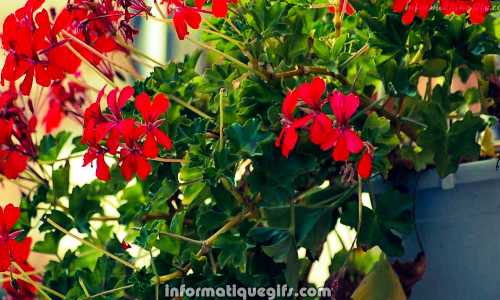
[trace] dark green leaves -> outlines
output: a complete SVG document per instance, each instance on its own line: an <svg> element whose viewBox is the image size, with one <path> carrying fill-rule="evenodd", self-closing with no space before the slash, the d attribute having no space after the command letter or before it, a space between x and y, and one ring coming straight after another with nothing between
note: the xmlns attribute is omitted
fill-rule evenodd
<svg viewBox="0 0 500 300"><path fill-rule="evenodd" d="M261 121L254 118L247 120L243 126L237 123L232 125L225 130L228 137L233 144L236 150L243 155L251 157L255 156L262 155L261 144L265 142L270 140L273 136L269 133L264 133L260 131L261 125Z"/></svg>
<svg viewBox="0 0 500 300"><path fill-rule="evenodd" d="M70 166L67 162L64 166L54 170L52 173L54 195L56 199L60 197L65 196L68 194L69 186L69 178Z"/></svg>
<svg viewBox="0 0 500 300"><path fill-rule="evenodd" d="M412 215L413 201L411 197L402 194L394 190L391 190L372 199L375 208L372 210L363 206L361 230L358 234L358 240L360 244L371 247L377 245L386 253L391 256L401 256L404 252L402 241L402 236L411 232L413 225ZM341 216L341 222L356 229L358 225L358 207L356 202L349 202Z"/></svg>
<svg viewBox="0 0 500 300"><path fill-rule="evenodd" d="M55 136L49 135L45 135L40 143L39 152L40 150L39 159L42 161L53 161L57 159L63 147L70 137L72 135L68 132L62 131Z"/></svg>

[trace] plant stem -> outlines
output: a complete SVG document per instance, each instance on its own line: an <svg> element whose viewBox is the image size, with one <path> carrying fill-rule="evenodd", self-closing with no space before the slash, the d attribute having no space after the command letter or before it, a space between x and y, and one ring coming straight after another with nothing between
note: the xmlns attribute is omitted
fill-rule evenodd
<svg viewBox="0 0 500 300"><path fill-rule="evenodd" d="M181 99L174 95L169 95L169 98L176 103L188 109L202 117L211 121L215 120L210 116L197 108Z"/></svg>
<svg viewBox="0 0 500 300"><path fill-rule="evenodd" d="M131 46L126 43L121 41L117 41L118 44L123 47L127 49L139 57L141 57L163 68L165 68L167 65L158 61L155 59L151 57L142 51L136 48Z"/></svg>
<svg viewBox="0 0 500 300"><path fill-rule="evenodd" d="M20 276L23 281L26 281L38 288L41 294L48 299L52 299L49 297L47 293L50 293L62 299L66 298L65 297L64 295L40 283L34 281L17 263L13 261L12 264L22 275L23 276ZM14 275L16 274L11 274Z"/></svg>
<svg viewBox="0 0 500 300"><path fill-rule="evenodd" d="M117 85L107 77L91 63L88 60L69 44L67 44L68 49L82 61L96 73L102 79L109 85L114 88L118 86Z"/></svg>
<svg viewBox="0 0 500 300"><path fill-rule="evenodd" d="M158 300L159 300L159 279L158 279L159 277L154 260L153 253L152 255L152 251L150 248L149 252L151 261L151 266L154 274L156 278L155 293L155 299Z"/></svg>
<svg viewBox="0 0 500 300"><path fill-rule="evenodd" d="M221 179L220 179L223 186L227 191L231 193L232 196L236 199L239 204L244 205L245 203L244 197L240 195L235 189L226 177L221 177Z"/></svg>
<svg viewBox="0 0 500 300"><path fill-rule="evenodd" d="M155 157L157 158L149 158L149 160L154 161L156 161L166 163L184 163L188 162L184 159L168 158Z"/></svg>
<svg viewBox="0 0 500 300"><path fill-rule="evenodd" d="M224 148L224 97L223 99L224 92L224 88L220 88L219 99L219 112L220 116L219 121L219 151L222 151Z"/></svg>
<svg viewBox="0 0 500 300"><path fill-rule="evenodd" d="M137 272L137 267L117 256L100 247L93 244L81 238L70 232L49 218L47 218L47 222L55 228L63 233L70 236L80 242L100 252L101 252L110 258L120 263L125 266L130 268Z"/></svg>
<svg viewBox="0 0 500 300"><path fill-rule="evenodd" d="M243 68L253 72L265 78L266 78L266 75L261 72L262 71L257 70L237 59L232 56L225 53L211 46L193 39L188 37L186 39L197 45L205 49L213 52L223 57L229 61L230 61Z"/></svg>
<svg viewBox="0 0 500 300"><path fill-rule="evenodd" d="M203 244L203 241L196 240L180 235L174 233L166 232L161 232L158 234L170 237L176 239L188 242L194 244L199 245Z"/></svg>
<svg viewBox="0 0 500 300"><path fill-rule="evenodd" d="M80 45L89 51L93 54L102 59L109 62L112 65L128 73L133 76L137 79L140 80L145 80L134 70L132 70L117 63L91 46L81 40L67 31L62 29L62 33L73 41Z"/></svg>
<svg viewBox="0 0 500 300"><path fill-rule="evenodd" d="M97 294L91 296L87 299L91 299L103 296L110 294L127 289L134 287L134 285L132 284L113 289L107 291L101 292Z"/></svg>

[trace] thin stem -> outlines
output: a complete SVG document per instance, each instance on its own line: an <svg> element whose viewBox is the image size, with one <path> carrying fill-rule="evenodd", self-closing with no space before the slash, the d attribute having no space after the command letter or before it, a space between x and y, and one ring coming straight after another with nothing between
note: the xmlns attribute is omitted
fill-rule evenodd
<svg viewBox="0 0 500 300"><path fill-rule="evenodd" d="M117 41L118 44L123 47L129 50L134 54L147 60L163 68L167 67L166 66L166 64L162 63L151 57L144 52L126 43L121 41Z"/></svg>
<svg viewBox="0 0 500 300"><path fill-rule="evenodd" d="M155 157L157 158L151 158L148 160L155 161L166 163L184 163L188 162L184 159L168 158Z"/></svg>
<svg viewBox="0 0 500 300"><path fill-rule="evenodd" d="M152 269L154 274L156 278L155 293L155 299L158 300L159 300L159 285L160 285L159 281L159 277L154 260L154 259L151 248L149 251L151 262Z"/></svg>
<svg viewBox="0 0 500 300"><path fill-rule="evenodd" d="M224 89L222 88L220 89L219 98L219 112L220 116L219 121L219 151L222 151L224 147L224 96Z"/></svg>
<svg viewBox="0 0 500 300"><path fill-rule="evenodd" d="M53 294L54 295L62 299L66 298L65 297L64 295L40 283L34 281L17 263L13 261L12 264L18 271L22 274L21 279L28 282L34 286L37 287L41 294L48 299L52 299L51 298L47 293Z"/></svg>
<svg viewBox="0 0 500 300"><path fill-rule="evenodd" d="M184 241L197 245L202 245L203 243L203 241L201 241L193 239L180 235L174 233L166 232L161 232L158 234L170 237L176 239Z"/></svg>
<svg viewBox="0 0 500 300"><path fill-rule="evenodd" d="M227 178L223 177L220 179L223 186L226 190L230 192L232 196L236 199L239 204L245 204L245 200L244 199L235 189L232 185Z"/></svg>
<svg viewBox="0 0 500 300"><path fill-rule="evenodd" d="M80 242L102 253L125 266L130 268L137 272L137 267L117 256L100 247L93 244L81 238L70 232L49 218L47 218L47 222L55 228L60 231L70 236Z"/></svg>
<svg viewBox="0 0 500 300"><path fill-rule="evenodd" d="M77 37L65 30L62 30L62 33L73 41L80 45L89 51L93 54L102 59L109 62L112 65L130 74L139 80L143 80L143 78L134 70L132 70L117 63L116 62L100 52Z"/></svg>
<svg viewBox="0 0 500 300"><path fill-rule="evenodd" d="M134 287L134 285L132 284L106 291L101 292L97 294L90 296L88 299L98 298L99 297L111 294L127 289Z"/></svg>
<svg viewBox="0 0 500 300"><path fill-rule="evenodd" d="M89 292L82 279L79 276L78 281L82 289L83 290L86 297L90 297L91 296Z"/></svg>
<svg viewBox="0 0 500 300"><path fill-rule="evenodd" d="M109 85L114 88L115 87L117 87L117 85L111 80L107 77L98 69L91 63L82 55L75 49L69 44L67 44L68 49L82 61L96 73L102 79Z"/></svg>
<svg viewBox="0 0 500 300"><path fill-rule="evenodd" d="M245 49L242 43L224 34L219 31L208 29L201 27L200 30L205 32L213 34L222 38L232 43L236 46L241 50L243 51Z"/></svg>
<svg viewBox="0 0 500 300"><path fill-rule="evenodd" d="M180 278L184 276L184 272L180 271L176 271L174 272L169 274L163 275L158 277L157 280L160 283L165 283L172 280ZM154 282L156 281L154 280L153 280Z"/></svg>
<svg viewBox="0 0 500 300"><path fill-rule="evenodd" d="M232 56L225 53L211 46L201 42L195 40L191 38L187 37L187 41L188 40L197 45L205 49L213 52L219 55L241 67L250 71L254 72L259 75L265 78L266 78L266 75L264 74L259 70L257 70L250 66L237 59Z"/></svg>
<svg viewBox="0 0 500 300"><path fill-rule="evenodd" d="M211 121L215 120L210 116L197 108L174 95L169 95L169 98L176 103L188 109L202 117Z"/></svg>

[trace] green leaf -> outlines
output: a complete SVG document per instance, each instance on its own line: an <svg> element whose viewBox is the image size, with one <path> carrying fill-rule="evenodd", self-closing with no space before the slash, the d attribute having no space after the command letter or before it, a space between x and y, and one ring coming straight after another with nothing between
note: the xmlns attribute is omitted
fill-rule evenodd
<svg viewBox="0 0 500 300"><path fill-rule="evenodd" d="M261 247L265 254L272 258L277 263L282 263L286 264L284 277L285 276L288 286L294 288L298 286L299 268L300 268L296 243L294 238L290 234L288 230L265 227L261 228L255 228L250 231L248 235L249 238L263 244Z"/></svg>
<svg viewBox="0 0 500 300"><path fill-rule="evenodd" d="M75 187L72 192L69 198L69 214L74 218L76 227L80 232L85 233L90 233L90 227L89 223L90 219L94 214L103 212L100 203L100 199L101 195L97 194L95 189L92 184L88 184L81 187Z"/></svg>
<svg viewBox="0 0 500 300"><path fill-rule="evenodd" d="M371 272L363 279L352 295L352 300L405 300L407 299L398 276L392 268L390 263L385 256L382 256Z"/></svg>
<svg viewBox="0 0 500 300"><path fill-rule="evenodd" d="M244 273L246 272L247 258L247 252L248 246L241 237L229 234L225 234L218 238L214 244L214 248L221 250L218 256L218 263L222 268L226 267L233 267L237 268L240 272Z"/></svg>
<svg viewBox="0 0 500 300"><path fill-rule="evenodd" d="M60 197L68 195L69 189L69 180L70 166L68 162L64 165L64 166L58 169L54 170L53 169L52 175L53 185L54 195L56 199L60 198Z"/></svg>
<svg viewBox="0 0 500 300"><path fill-rule="evenodd" d="M446 60L444 59L439 58L436 58L432 59L426 60L423 66L422 74L423 76L432 77L437 77L442 75L448 64Z"/></svg>
<svg viewBox="0 0 500 300"><path fill-rule="evenodd" d="M262 154L261 144L268 141L272 138L272 134L268 132L269 133L264 133L260 131L261 125L261 120L253 118L245 122L243 126L237 123L232 125L225 130L228 137L238 151L243 154L247 156L252 157L257 156Z"/></svg>
<svg viewBox="0 0 500 300"><path fill-rule="evenodd" d="M38 160L42 161L49 161L47 162L53 161L57 159L62 149L70 137L71 133L64 131L58 133L55 137L51 135L47 135L43 137L42 141L40 143Z"/></svg>
<svg viewBox="0 0 500 300"><path fill-rule="evenodd" d="M402 243L402 236L409 233L413 230L413 224L412 213L413 201L411 197L401 194L393 189L383 194L376 195L374 202L374 211L363 206L361 231L357 234L359 243L370 247L378 245L384 252L391 256L403 256L404 250ZM353 228L357 228L358 224L358 204L355 202L349 202L346 206L344 211L341 216L341 222Z"/></svg>

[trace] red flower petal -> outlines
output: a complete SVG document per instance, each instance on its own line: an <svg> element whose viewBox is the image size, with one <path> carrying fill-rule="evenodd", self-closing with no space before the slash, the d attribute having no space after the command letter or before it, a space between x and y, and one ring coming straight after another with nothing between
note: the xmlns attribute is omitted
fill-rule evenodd
<svg viewBox="0 0 500 300"><path fill-rule="evenodd" d="M62 119L63 115L59 101L51 101L49 105L49 108L43 120L43 122L45 125L45 131L48 133L52 132L54 129L58 128Z"/></svg>
<svg viewBox="0 0 500 300"><path fill-rule="evenodd" d="M124 177L126 181L130 181L132 179L135 172L135 162L132 156L133 155L124 155L124 158L120 167L121 167L121 173L123 177Z"/></svg>
<svg viewBox="0 0 500 300"><path fill-rule="evenodd" d="M10 140L13 128L13 120L0 119L0 144L5 144Z"/></svg>
<svg viewBox="0 0 500 300"><path fill-rule="evenodd" d="M149 95L143 92L144 93L142 93L135 97L135 106L145 121L149 121L150 119L150 109L151 111L150 104L150 99Z"/></svg>
<svg viewBox="0 0 500 300"><path fill-rule="evenodd" d="M293 114L297 104L298 98L298 92L294 90L291 90L285 98L284 101L282 105L282 112L285 118L289 119L289 120L293 119Z"/></svg>
<svg viewBox="0 0 500 300"><path fill-rule="evenodd" d="M159 116L167 111L170 105L170 103L168 99L164 94L160 93L155 96L151 105L150 115L151 121L156 120L157 120Z"/></svg>
<svg viewBox="0 0 500 300"><path fill-rule="evenodd" d="M31 249L31 247L32 239L28 237L23 240L24 241L18 242L15 240L10 240L9 239L8 244L11 249L13 260L19 264L25 263L27 260L29 256Z"/></svg>
<svg viewBox="0 0 500 300"><path fill-rule="evenodd" d="M110 179L110 173L109 166L106 164L103 153L102 155L97 156L97 162L96 175L100 180L107 181Z"/></svg>
<svg viewBox="0 0 500 300"><path fill-rule="evenodd" d="M0 208L0 229L2 229L3 233L8 234L16 223L20 217L20 208L16 207L12 204L8 204L4 209Z"/></svg>
<svg viewBox="0 0 500 300"><path fill-rule="evenodd" d="M146 180L152 170L152 168L148 160L141 156L137 156L136 158L137 174L140 179L144 181L145 180Z"/></svg>
<svg viewBox="0 0 500 300"><path fill-rule="evenodd" d="M163 146L166 150L170 150L173 146L173 143L169 136L158 128L153 129L153 133L155 136L158 143Z"/></svg>
<svg viewBox="0 0 500 300"><path fill-rule="evenodd" d="M145 156L149 158L154 158L158 156L159 150L154 136L152 133L148 133L146 136L146 138L143 147L143 151Z"/></svg>
<svg viewBox="0 0 500 300"><path fill-rule="evenodd" d="M324 143L328 138L332 129L333 124L326 114L321 113L317 115L314 119L312 124L310 128L310 139L313 144L320 145Z"/></svg>
<svg viewBox="0 0 500 300"><path fill-rule="evenodd" d="M227 16L228 10L228 5L227 0L212 0L212 12L215 17L223 18Z"/></svg>
<svg viewBox="0 0 500 300"><path fill-rule="evenodd" d="M286 129L285 130L282 142L281 149L282 155L287 158L288 158L290 152L294 149L296 144L298 140L298 135L295 129L291 127Z"/></svg>
<svg viewBox="0 0 500 300"><path fill-rule="evenodd" d="M350 129L348 129L343 132L347 145L347 147L350 153L358 153L362 150L363 146L363 143L361 139L356 132Z"/></svg>
<svg viewBox="0 0 500 300"><path fill-rule="evenodd" d="M341 134L338 138L333 153L333 157L335 161L347 161L349 157L349 153L347 145L347 142L344 136Z"/></svg>
<svg viewBox="0 0 500 300"><path fill-rule="evenodd" d="M373 159L371 154L367 151L365 151L358 164L358 172L359 176L363 179L369 179L371 175L372 171L372 161Z"/></svg>

